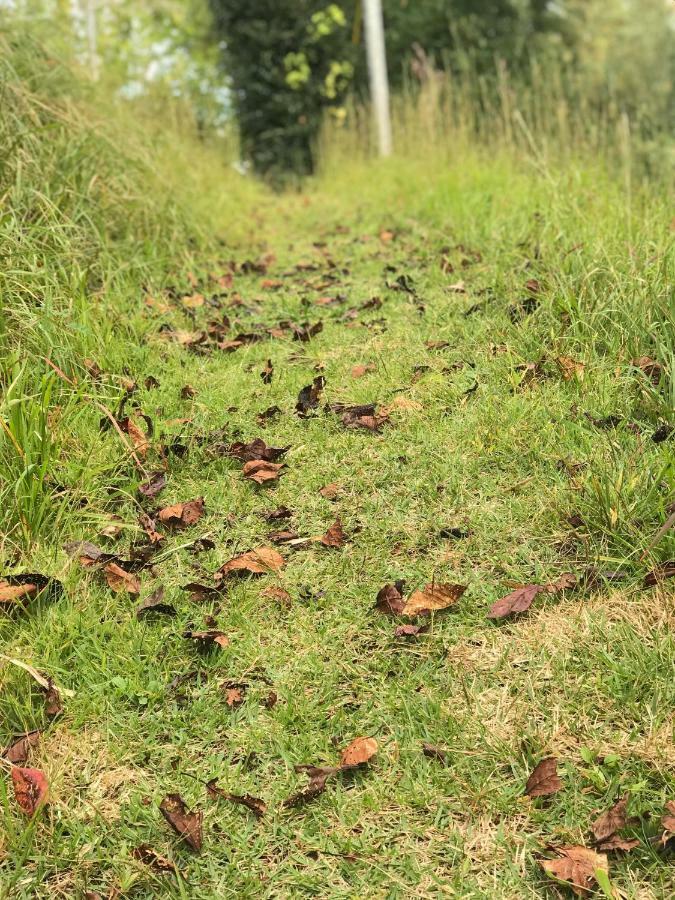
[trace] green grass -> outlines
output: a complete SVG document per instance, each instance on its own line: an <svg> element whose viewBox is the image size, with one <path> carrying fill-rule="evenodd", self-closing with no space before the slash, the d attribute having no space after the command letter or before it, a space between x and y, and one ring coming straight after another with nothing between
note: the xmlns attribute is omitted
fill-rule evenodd
<svg viewBox="0 0 675 900"><path fill-rule="evenodd" d="M116 889L129 898L257 896L522 898L557 896L537 863L547 845L589 843L591 822L626 791L640 848L610 857L610 881L626 898L667 898L674 888L667 852L654 843L665 801L673 798L672 718L673 688L672 589L643 587L644 574L675 555L673 531L650 547L673 502L673 439L655 444L650 435L674 418L673 213L659 186L619 184L591 161L533 169L524 159L462 147L451 162L439 151L420 159L333 167L301 194L271 196L229 170L209 175L209 150L162 151L160 175L114 163L121 144L110 144L109 190L92 197L87 166L105 168L102 133L66 116L60 93L48 114L51 143L28 129L25 154L36 165L27 183L24 164L5 172L2 185L4 361L2 406L3 572L41 572L63 580L64 595L0 614L1 652L32 665L74 693L54 721L45 716L43 695L25 672L6 662L0 669L0 743L16 732L43 727L42 744L30 759L50 777L52 804L29 825L18 809L7 778L0 779L0 892L6 897L71 897ZM139 533L140 510L203 496L207 512L193 529L168 535L152 570L141 572L142 599L162 583L177 616L137 620L134 600L70 560L61 546L85 538L124 555ZM282 505L293 509L292 529L318 536L339 516L350 539L342 549L286 550L282 575L233 582L222 601L194 603L180 586L209 575L235 553L269 543L263 511ZM412 589L432 580L468 583L466 595L411 643L394 638L394 622L372 609L379 587L399 577ZM100 431L101 405L114 412L125 393L124 378L139 385L125 406L152 417L155 432L144 468L157 469L160 448L179 435L188 452L168 457L168 487L154 503L139 498L139 474L114 429ZM306 344L284 337L200 356L161 338L160 326L198 330L226 312L234 335L256 323L323 321L323 331ZM528 615L498 624L487 619L489 605L516 585L589 569L622 574L623 580L537 600ZM374 735L381 748L368 769L333 783L312 804L290 811L281 804L304 783L295 763L333 764L350 739ZM327 381L322 403L375 401L392 409L381 435L344 429L333 414L302 420L293 413L297 395L320 371ZM260 488L242 478L241 465L199 439L220 428L229 440L261 438L289 449L278 487ZM198 857L175 837L157 809L170 791L204 813L204 849ZM526 778L539 758L557 755L564 788L548 801L523 797ZM259 822L244 808L208 798L203 783L215 777L226 791L264 798L269 812ZM181 633L202 626L211 615L232 640L229 648L202 654ZM131 855L143 842L176 862L184 878L158 874ZM266 275L236 273L229 289L213 282L230 264L274 253ZM220 294L221 307L186 312L170 292L191 293L190 270L206 298ZM44 174L74 133L83 144L65 173ZM509 312L527 296L531 278L539 281L538 308L514 322ZM249 684L242 706L230 710L220 687L224 680ZM660 360L664 373L656 386L630 360L643 354ZM564 355L584 364L583 378L563 379L556 359ZM287 609L261 593L270 583L283 586L293 598ZM423 741L448 750L448 766L422 755ZM386 287L404 273L415 285L416 297ZM206 535L216 548L194 556L185 546ZM97 536L115 515L123 529L115 540ZM282 415L261 428L256 415L274 404ZM168 301L167 313L145 305L146 292ZM176 205L146 188L158 176ZM330 481L342 486L335 503L318 493ZM259 375L268 357L274 362L274 380L265 386ZM338 293L346 302L323 308L312 301ZM383 305L341 318L376 295ZM351 367L374 363L374 372L354 380ZM105 374L92 379L83 359L93 358ZM471 532L463 539L440 536L452 526ZM529 385L518 366L540 364ZM592 423L616 415L615 428ZM174 677L200 672L172 689ZM444 252L456 271L440 270ZM466 294L447 290L461 278Z"/></svg>

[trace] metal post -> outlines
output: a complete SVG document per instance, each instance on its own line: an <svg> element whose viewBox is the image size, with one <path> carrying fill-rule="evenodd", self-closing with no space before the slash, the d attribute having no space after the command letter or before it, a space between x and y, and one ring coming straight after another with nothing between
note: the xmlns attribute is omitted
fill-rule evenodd
<svg viewBox="0 0 675 900"><path fill-rule="evenodd" d="M372 104L377 126L379 153L384 158L392 153L392 143L388 79L385 48L384 29L381 0L363 0L365 33Z"/></svg>

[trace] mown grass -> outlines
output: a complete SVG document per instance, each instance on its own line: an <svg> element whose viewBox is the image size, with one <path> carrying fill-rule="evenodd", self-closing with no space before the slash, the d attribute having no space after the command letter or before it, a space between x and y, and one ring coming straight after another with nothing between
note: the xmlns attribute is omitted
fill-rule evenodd
<svg viewBox="0 0 675 900"><path fill-rule="evenodd" d="M25 154L57 156L74 131L91 141L64 173L48 177L39 161L27 183L24 165L5 171L3 297L3 571L43 572L64 582L64 595L0 615L2 653L37 667L73 693L56 719L46 718L43 695L25 672L6 662L0 670L1 743L21 730L45 729L31 761L50 777L52 805L28 825L1 778L0 884L7 897L127 896L208 898L226 896L548 897L557 893L536 862L548 845L588 843L591 821L627 791L639 849L610 857L610 879L622 897L666 898L673 888L667 852L655 842L665 801L673 798L673 594L667 583L645 589L644 574L675 555L672 531L650 547L673 502L673 439L653 442L654 431L673 422L673 240L668 203L657 186L627 186L590 161L555 168L461 146L451 161L440 151L376 166L351 161L294 195L271 196L235 175L205 176L207 151L196 151L195 176L178 161L169 192L183 212L144 191L151 173L109 161L110 189L92 196L89 186L101 163L100 135L79 119L74 126L58 96L49 117L51 144L26 129ZM169 482L157 505L204 496L207 511L196 527L167 537L152 569L142 573L142 600L161 582L177 616L137 620L136 601L79 567L61 548L67 540L89 539L122 554L139 535L139 474L114 429L100 431L101 405L115 412L129 378L138 385L126 405L151 417L155 428L145 469L157 468L159 448L178 436L188 452L169 456ZM272 529L260 512L282 505L293 509L292 527L302 535L321 535L338 515L350 539L343 548L288 551L282 575L234 582L220 602L193 603L180 585L202 580L237 552L267 544ZM466 595L413 642L395 639L393 621L372 609L378 588L398 577L416 588L431 580L468 583ZM286 319L325 323L308 344L284 337L200 356L161 337L161 325L196 330L226 311L234 333ZM281 805L302 783L294 764L331 764L357 735L375 735L381 748L373 763L298 810ZM327 378L322 402L377 402L392 409L381 435L345 429L333 414L301 420L293 413L298 392L320 372ZM262 436L269 445L290 446L279 486L262 489L243 479L240 465L199 438L222 427L228 441ZM590 569L600 573L594 587L538 600L526 616L499 624L487 620L488 607L514 585ZM203 852L192 854L162 820L157 803L171 791L205 813ZM524 783L537 760L551 753L559 758L564 789L548 801L524 798ZM224 790L264 798L269 811L259 822L241 807L208 799L203 783L216 776ZM232 640L228 648L201 654L181 634L212 616ZM235 273L231 287L218 286L209 275L272 252L266 274ZM161 875L131 855L143 843L175 861L183 876ZM178 297L194 292L190 270L201 292L223 304L186 312ZM249 685L240 708L228 708L220 685L226 680ZM664 366L657 385L630 361L648 355ZM261 594L272 582L290 592L288 608ZM519 315L531 279L540 283L535 310ZM583 375L563 379L559 356L584 364ZM425 740L448 751L447 766L422 754ZM97 536L114 515L122 531L114 541ZM216 547L196 555L185 546L205 535ZM274 404L283 412L262 427L256 416ZM334 503L318 494L331 481L341 486ZM415 294L387 287L405 273ZM259 375L268 357L275 363L271 385ZM338 294L346 302L324 308L313 301ZM353 379L351 366L368 363L375 371ZM93 379L84 358L94 359L104 374ZM517 367L537 362L533 381ZM148 293L169 308L146 306ZM381 308L359 308L377 295Z"/></svg>

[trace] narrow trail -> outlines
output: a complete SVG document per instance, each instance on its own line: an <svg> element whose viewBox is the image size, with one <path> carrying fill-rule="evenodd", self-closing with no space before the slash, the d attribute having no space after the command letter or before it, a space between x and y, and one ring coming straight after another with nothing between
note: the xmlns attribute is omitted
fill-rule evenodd
<svg viewBox="0 0 675 900"><path fill-rule="evenodd" d="M126 399L114 416L145 471L110 507L117 517L67 539L96 543L71 547L61 570L68 597L31 623L22 640L57 680L76 688L41 748L58 816L70 825L59 837L62 855L110 856L111 870L125 871L142 896L179 896L179 883L160 872L166 856L185 875L185 896L545 896L545 846L593 845L591 825L631 783L650 785L637 799L657 816L669 767L667 634L660 629L672 612L666 590L642 588L642 573L628 567L615 584L598 555L590 481L610 440L602 417L619 416L615 439L630 454L639 438L654 457L663 452L647 419L632 430L633 408L591 342L569 332L569 312L557 302L560 266L574 280L584 264L569 256L570 237L541 251L535 227L497 214L482 227L460 213L449 228L397 211L390 224L366 206L347 218L337 200L278 200L252 218L260 246L194 270L139 300L142 337ZM658 828L656 818L641 831L639 848L610 862L636 884L665 878L649 841ZM524 793L534 766L554 756L559 774L538 799ZM108 428L102 438L119 452L119 434ZM205 817L193 819L171 794ZM624 359L635 384L645 376Z"/></svg>

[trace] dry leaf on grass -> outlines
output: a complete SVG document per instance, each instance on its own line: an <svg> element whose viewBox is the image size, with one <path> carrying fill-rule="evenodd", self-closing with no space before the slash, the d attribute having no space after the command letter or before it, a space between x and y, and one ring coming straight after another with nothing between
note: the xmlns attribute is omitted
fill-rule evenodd
<svg viewBox="0 0 675 900"><path fill-rule="evenodd" d="M160 510L159 515L160 522L167 526L179 528L192 526L201 518L204 512L204 498L197 498L197 499L168 506Z"/></svg>
<svg viewBox="0 0 675 900"><path fill-rule="evenodd" d="M413 616L428 615L433 612L444 610L455 604L462 596L467 589L467 585L437 583L433 582L427 584L423 590L415 590L405 602L402 595L404 584L401 580L393 584L387 584L377 594L375 606L379 611L393 615Z"/></svg>
<svg viewBox="0 0 675 900"><path fill-rule="evenodd" d="M426 742L423 745L423 755L431 759L435 759L443 765L447 765L449 761L449 755L448 751Z"/></svg>
<svg viewBox="0 0 675 900"><path fill-rule="evenodd" d="M664 830L661 839L661 843L665 846L675 835L675 801L668 801L665 805L665 810L661 820L661 824Z"/></svg>
<svg viewBox="0 0 675 900"><path fill-rule="evenodd" d="M63 589L61 583L55 579L36 573L0 576L0 607L18 604L26 606L29 601L45 591L47 596L55 599L61 594Z"/></svg>
<svg viewBox="0 0 675 900"><path fill-rule="evenodd" d="M144 496L148 498L153 498L163 491L167 483L167 473L163 471L158 471L151 474L146 481L139 484L138 491Z"/></svg>
<svg viewBox="0 0 675 900"><path fill-rule="evenodd" d="M318 493L327 500L332 501L336 500L341 490L341 486L335 482L334 483L330 483L320 488Z"/></svg>
<svg viewBox="0 0 675 900"><path fill-rule="evenodd" d="M608 868L607 856L581 846L565 846L553 848L559 855L559 859L547 860L541 860L540 863L546 872L561 881L567 882L577 896L582 896L591 890L597 881L595 873L598 869L607 874Z"/></svg>
<svg viewBox="0 0 675 900"><path fill-rule="evenodd" d="M180 795L174 793L166 796L161 802L159 807L162 814L178 835L182 837L189 846L196 851L200 851L202 846L202 834L203 812L191 812Z"/></svg>
<svg viewBox="0 0 675 900"><path fill-rule="evenodd" d="M215 645L222 648L229 646L230 642L229 638L221 631L216 629L199 631L188 630L183 633L183 637L196 642L200 650L205 650L210 648Z"/></svg>
<svg viewBox="0 0 675 900"><path fill-rule="evenodd" d="M172 861L161 855L147 844L141 844L132 851L132 856L137 860L147 865L156 871L162 873L169 873L177 875L179 874L177 867Z"/></svg>
<svg viewBox="0 0 675 900"><path fill-rule="evenodd" d="M34 815L38 809L46 804L49 798L49 786L44 772L38 769L15 766L11 770L11 774L14 794L18 804L24 813L29 817Z"/></svg>
<svg viewBox="0 0 675 900"><path fill-rule="evenodd" d="M113 591L118 592L125 591L134 596L139 594L141 589L141 584L139 578L133 574L128 572L114 562L109 562L103 567L104 576L108 585Z"/></svg>
<svg viewBox="0 0 675 900"><path fill-rule="evenodd" d="M276 447L268 446L262 438L257 438L247 443L239 442L232 443L227 450L227 454L243 462L259 461L263 461L271 463L276 462L286 454L291 446L281 447Z"/></svg>
<svg viewBox="0 0 675 900"><path fill-rule="evenodd" d="M252 796L248 794L242 795L231 794L218 787L217 782L215 778L206 783L206 787L208 795L215 799L220 798L228 800L228 801L245 807L251 811L257 818L262 818L267 810L267 806L263 800Z"/></svg>
<svg viewBox="0 0 675 900"><path fill-rule="evenodd" d="M571 573L564 573L555 581L544 585L538 584L530 584L519 587L507 595L499 599L490 609L488 617L494 619L501 619L527 611L538 594L542 592L553 594L576 587L578 583L577 577Z"/></svg>
<svg viewBox="0 0 675 900"><path fill-rule="evenodd" d="M9 744L3 750L0 755L9 762L15 765L21 766L27 761L31 750L39 745L41 736L41 730L35 730L30 732L26 732L20 735L16 735Z"/></svg>
<svg viewBox="0 0 675 900"><path fill-rule="evenodd" d="M628 799L627 794L618 801L608 810L597 818L592 825L592 830L596 842L601 842L606 840L615 835L615 833L625 827L627 823L626 810Z"/></svg>
<svg viewBox="0 0 675 900"><path fill-rule="evenodd" d="M351 770L368 763L378 750L378 744L374 738L366 737L359 737L352 741L342 752L340 765L334 766L295 765L295 772L307 774L309 778L309 782L305 788L285 800L283 805L287 808L296 807L314 799L324 791L328 780L332 776L342 772Z"/></svg>
<svg viewBox="0 0 675 900"><path fill-rule="evenodd" d="M291 596L287 590L275 585L271 585L261 591L261 596L274 600L286 607L290 607L292 600Z"/></svg>
<svg viewBox="0 0 675 900"><path fill-rule="evenodd" d="M585 364L574 360L573 358L565 356L558 356L556 359L556 363L561 372L563 379L567 381L575 377L582 381L585 369Z"/></svg>
<svg viewBox="0 0 675 900"><path fill-rule="evenodd" d="M528 778L525 789L525 793L532 798L551 795L557 793L562 787L562 783L557 773L557 759L554 757L548 757L539 762Z"/></svg>
<svg viewBox="0 0 675 900"><path fill-rule="evenodd" d="M365 364L357 365L353 366L350 373L352 378L361 378L370 373L376 371L376 365L372 364Z"/></svg>
<svg viewBox="0 0 675 900"><path fill-rule="evenodd" d="M244 477L257 483L260 484L278 480L282 468L284 468L284 464L277 464L260 460L252 460L244 464L243 471Z"/></svg>
<svg viewBox="0 0 675 900"><path fill-rule="evenodd" d="M335 519L337 520L330 526L326 532L320 539L320 543L331 548L341 548L344 544L346 540L346 535L339 519Z"/></svg>
<svg viewBox="0 0 675 900"><path fill-rule="evenodd" d="M164 587L160 585L157 589L144 600L136 609L136 617L139 619L149 614L162 614L172 616L176 614L175 607L171 604L164 601Z"/></svg>
<svg viewBox="0 0 675 900"><path fill-rule="evenodd" d="M218 572L222 578L230 575L262 575L280 571L285 566L285 560L275 549L267 547L262 547L244 553L234 557L221 566Z"/></svg>

